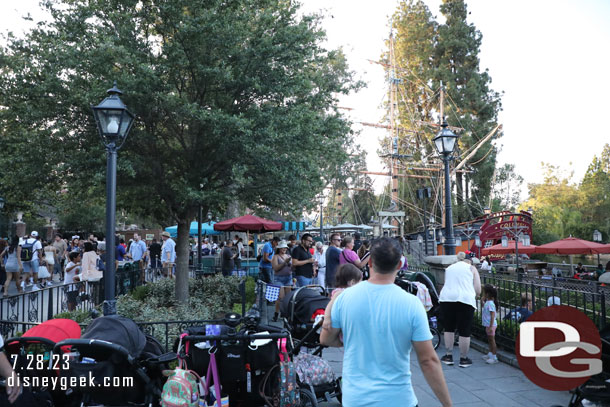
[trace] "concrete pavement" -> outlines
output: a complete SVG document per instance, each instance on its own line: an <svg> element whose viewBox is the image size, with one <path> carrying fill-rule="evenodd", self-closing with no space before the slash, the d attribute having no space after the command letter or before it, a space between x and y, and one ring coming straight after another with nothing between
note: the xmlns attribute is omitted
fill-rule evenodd
<svg viewBox="0 0 610 407"><path fill-rule="evenodd" d="M493 406L510 407L536 406L549 407L554 405L567 406L571 395L567 392L553 392L540 388L527 379L522 371L503 362L493 365L486 364L482 359L483 353L471 348L470 356L473 361L473 366L466 368L461 368L456 365L450 366L443 365L443 371L447 382L454 406L471 407ZM418 364L416 355L412 351L411 359L412 383L419 402L419 407L434 407L441 405L426 382ZM328 360L337 374L341 375L343 356L343 349L330 348L324 350L323 357ZM459 360L459 350L454 348L454 360ZM439 357L445 354L441 345L437 351Z"/></svg>

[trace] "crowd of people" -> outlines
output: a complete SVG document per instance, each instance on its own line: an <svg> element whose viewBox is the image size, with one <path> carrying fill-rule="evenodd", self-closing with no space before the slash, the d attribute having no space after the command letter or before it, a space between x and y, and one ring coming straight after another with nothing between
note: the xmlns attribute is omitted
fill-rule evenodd
<svg viewBox="0 0 610 407"><path fill-rule="evenodd" d="M90 234L86 240L75 234L69 240L58 233L49 241L41 238L36 230L23 237L14 236L10 239L0 239L0 283L4 296L8 295L9 289L13 284L19 294L27 290L37 290L56 283L71 284L78 281L96 281L103 277L106 259L106 241L98 241L94 234ZM140 270L140 281L145 283L145 270L149 268L156 269L170 277L176 260L175 244L168 232L162 232L162 243L153 238L148 245L137 232L127 243L120 236L116 237L117 246L115 251L117 268L124 261L135 262Z"/></svg>

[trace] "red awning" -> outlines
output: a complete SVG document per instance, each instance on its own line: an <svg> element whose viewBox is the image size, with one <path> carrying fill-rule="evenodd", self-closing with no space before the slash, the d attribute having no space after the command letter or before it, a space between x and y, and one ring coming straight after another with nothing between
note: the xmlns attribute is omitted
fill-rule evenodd
<svg viewBox="0 0 610 407"><path fill-rule="evenodd" d="M538 246L535 253L548 254L561 254L565 255L582 254L597 254L610 253L610 246L572 237L568 237L557 241Z"/></svg>
<svg viewBox="0 0 610 407"><path fill-rule="evenodd" d="M254 232L263 232L278 231L282 230L282 225L280 222L276 222L258 217L253 215L245 215L243 216L227 220L214 224L214 230L219 231L231 231Z"/></svg>
<svg viewBox="0 0 610 407"><path fill-rule="evenodd" d="M500 254L508 254L515 253L515 240L510 240L507 247L503 247L502 244L497 244L493 246L487 248L481 249L481 255ZM520 242L518 242L517 246L519 254L532 254L536 252L537 246L533 245L525 246Z"/></svg>

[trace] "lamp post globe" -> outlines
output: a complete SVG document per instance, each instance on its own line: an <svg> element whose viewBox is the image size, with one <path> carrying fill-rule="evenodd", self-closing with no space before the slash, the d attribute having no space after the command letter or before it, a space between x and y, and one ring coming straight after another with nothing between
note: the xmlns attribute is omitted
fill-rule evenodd
<svg viewBox="0 0 610 407"><path fill-rule="evenodd" d="M449 165L452 153L453 153L458 136L449 129L446 121L443 121L440 132L435 136L433 140L438 153L441 157L444 163L445 177L445 212L446 216L445 220L446 228L446 239L444 245L446 255L455 255L455 247L456 247L453 230L452 208L451 191L451 182Z"/></svg>
<svg viewBox="0 0 610 407"><path fill-rule="evenodd" d="M115 82L113 87L107 91L108 96L100 104L92 107L98 131L107 152L106 209L106 265L104 273L104 287L105 297L103 307L104 315L116 315L115 282L115 253L116 249L115 234L116 212L116 171L117 153L125 141L134 122L134 115L128 111L126 106L120 99L121 92Z"/></svg>

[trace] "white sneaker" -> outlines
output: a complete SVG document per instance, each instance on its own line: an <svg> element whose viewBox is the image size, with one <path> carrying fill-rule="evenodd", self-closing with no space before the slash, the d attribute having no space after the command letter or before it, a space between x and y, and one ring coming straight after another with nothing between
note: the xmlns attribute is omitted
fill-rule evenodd
<svg viewBox="0 0 610 407"><path fill-rule="evenodd" d="M495 364L499 363L499 362L496 356L492 357L491 357L486 360L486 363L489 364Z"/></svg>
<svg viewBox="0 0 610 407"><path fill-rule="evenodd" d="M489 359L489 355L488 354L484 354L483 356L482 354L482 359L486 361Z"/></svg>
<svg viewBox="0 0 610 407"><path fill-rule="evenodd" d="M35 283L32 287L32 291L40 290L41 288L36 284Z"/></svg>
<svg viewBox="0 0 610 407"><path fill-rule="evenodd" d="M53 281L49 281L48 280L47 285L53 285Z"/></svg>

